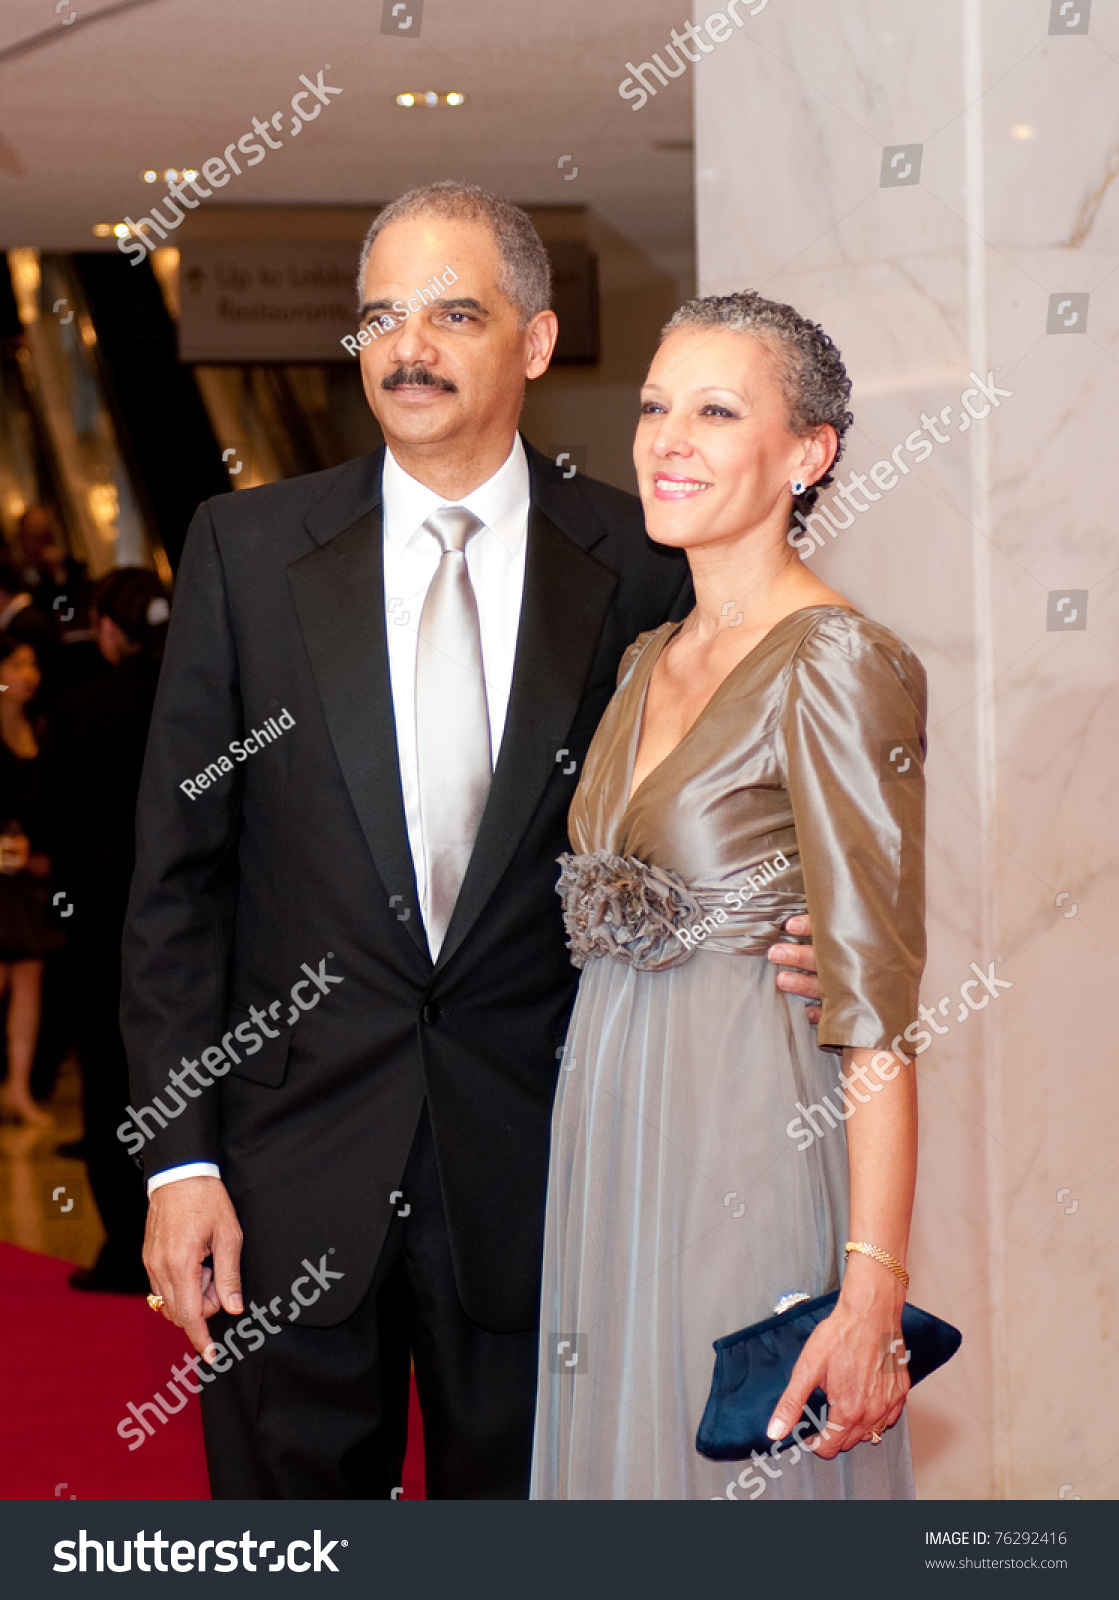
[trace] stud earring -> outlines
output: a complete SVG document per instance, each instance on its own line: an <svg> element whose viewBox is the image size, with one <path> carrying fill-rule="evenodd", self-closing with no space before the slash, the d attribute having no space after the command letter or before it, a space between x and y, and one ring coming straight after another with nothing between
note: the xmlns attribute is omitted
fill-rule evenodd
<svg viewBox="0 0 1119 1600"><path fill-rule="evenodd" d="M805 481L799 478L792 482L791 486L791 491L794 497L797 497L804 493L806 486Z"/></svg>

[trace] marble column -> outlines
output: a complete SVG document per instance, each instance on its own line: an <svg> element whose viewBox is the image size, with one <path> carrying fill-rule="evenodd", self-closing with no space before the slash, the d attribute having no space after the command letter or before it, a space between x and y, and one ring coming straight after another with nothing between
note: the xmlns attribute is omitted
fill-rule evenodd
<svg viewBox="0 0 1119 1600"><path fill-rule="evenodd" d="M929 1498L1110 1498L1119 1494L1112 1397L1119 1388L1119 1160L1115 1148L1119 1093L1112 997L1119 993L1119 850L1114 842L1119 573L1110 477L1119 340L1119 16L1115 7L1044 0L845 0L758 0L704 35L713 44L695 67L698 264L701 294L753 288L811 315L836 338L853 379L855 418L839 479L884 463L842 532L820 521L802 553L828 581L911 643L929 669L929 963L922 996L943 1031L919 1061L923 1150L911 1258L913 1299L964 1329L962 1353L916 1392L910 1407L919 1495ZM973 965L1005 986L974 1011L959 998ZM697 26L714 10L699 0Z"/></svg>

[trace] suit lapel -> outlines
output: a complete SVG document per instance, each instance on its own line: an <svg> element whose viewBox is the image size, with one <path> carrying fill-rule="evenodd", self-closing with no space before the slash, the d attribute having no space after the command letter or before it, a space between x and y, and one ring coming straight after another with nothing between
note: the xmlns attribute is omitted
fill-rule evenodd
<svg viewBox="0 0 1119 1600"><path fill-rule="evenodd" d="M436 966L443 967L461 944L485 906L509 864L556 767L556 757L576 713L616 582L616 575L562 532L537 504L536 485L529 517L525 581L508 713L494 778L467 873Z"/></svg>
<svg viewBox="0 0 1119 1600"><path fill-rule="evenodd" d="M334 750L376 869L389 896L399 894L405 934L430 962L404 814L385 628L380 482L383 452L375 452L335 485L304 520L316 548L287 567L289 581ZM461 945L507 869L556 766L556 757L575 715L618 578L588 551L606 532L597 514L526 441L532 480L524 590L510 700L497 767L471 860L438 960L441 968Z"/></svg>
<svg viewBox="0 0 1119 1600"><path fill-rule="evenodd" d="M400 895L398 916L407 911L400 925L429 961L403 807L385 627L381 505L378 490L375 503L330 537L328 513L319 518L321 532L309 518L309 531L327 540L286 569L335 753L377 871L389 896Z"/></svg>

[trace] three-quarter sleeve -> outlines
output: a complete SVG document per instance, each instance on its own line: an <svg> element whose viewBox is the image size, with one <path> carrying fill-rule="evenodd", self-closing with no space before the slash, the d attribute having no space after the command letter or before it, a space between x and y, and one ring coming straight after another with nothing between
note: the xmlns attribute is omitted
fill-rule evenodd
<svg viewBox="0 0 1119 1600"><path fill-rule="evenodd" d="M914 653L886 628L854 613L833 612L812 624L791 661L781 719L782 761L796 829L823 1000L818 1035L820 1046L885 1048L915 1020L925 956L924 834L925 802L922 762L925 740L926 684L924 669Z"/></svg>

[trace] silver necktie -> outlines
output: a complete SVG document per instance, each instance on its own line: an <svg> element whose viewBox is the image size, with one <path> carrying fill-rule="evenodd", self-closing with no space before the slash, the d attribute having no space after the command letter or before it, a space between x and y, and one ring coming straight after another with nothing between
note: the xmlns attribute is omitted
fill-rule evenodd
<svg viewBox="0 0 1119 1600"><path fill-rule="evenodd" d="M470 858L492 779L490 732L477 604L466 563L465 544L484 524L464 507L448 506L432 514L422 526L438 540L442 554L425 599L419 625L416 676L416 712L420 810L428 880L427 934L433 956L441 947Z"/></svg>

